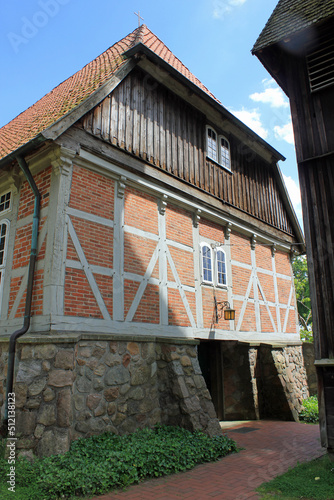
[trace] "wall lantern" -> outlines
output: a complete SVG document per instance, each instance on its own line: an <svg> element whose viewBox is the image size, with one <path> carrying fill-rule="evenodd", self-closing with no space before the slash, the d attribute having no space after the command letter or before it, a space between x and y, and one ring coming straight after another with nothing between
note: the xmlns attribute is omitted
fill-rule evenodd
<svg viewBox="0 0 334 500"><path fill-rule="evenodd" d="M224 311L224 318L225 320L229 320L231 321L235 319L235 310L231 308L229 303L228 301L218 302L217 303L216 297L214 297L215 303L215 307L216 323L218 323L220 318L222 318L223 313Z"/></svg>

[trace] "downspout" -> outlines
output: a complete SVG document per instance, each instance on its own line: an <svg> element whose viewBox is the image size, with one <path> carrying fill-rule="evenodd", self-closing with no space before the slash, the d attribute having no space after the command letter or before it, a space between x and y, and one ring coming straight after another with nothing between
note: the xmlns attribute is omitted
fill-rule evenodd
<svg viewBox="0 0 334 500"><path fill-rule="evenodd" d="M28 274L25 309L23 324L22 328L11 334L9 342L9 350L7 376L5 409L4 424L8 423L8 395L13 392L14 367L15 359L16 342L18 338L25 334L28 330L30 325L30 318L35 265L37 254L37 248L38 232L40 213L40 204L41 196L27 164L23 156L17 156L16 159L28 182L33 192L35 197L33 218L31 247Z"/></svg>

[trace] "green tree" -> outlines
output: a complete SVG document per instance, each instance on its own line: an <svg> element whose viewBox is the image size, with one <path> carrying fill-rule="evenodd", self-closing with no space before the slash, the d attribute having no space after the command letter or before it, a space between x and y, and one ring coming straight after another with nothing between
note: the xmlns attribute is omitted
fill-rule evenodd
<svg viewBox="0 0 334 500"><path fill-rule="evenodd" d="M308 342L313 342L312 321L312 317L308 271L306 256L302 255L295 258L292 265L293 269L298 313L300 326L301 340Z"/></svg>

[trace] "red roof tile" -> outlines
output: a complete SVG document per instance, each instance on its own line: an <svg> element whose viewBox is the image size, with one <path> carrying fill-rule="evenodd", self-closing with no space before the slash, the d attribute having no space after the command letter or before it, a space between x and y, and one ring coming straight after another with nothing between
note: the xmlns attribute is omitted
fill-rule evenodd
<svg viewBox="0 0 334 500"><path fill-rule="evenodd" d="M4 157L30 141L65 115L90 96L119 70L126 60L122 54L140 42L162 58L175 69L215 100L219 102L214 96L182 63L166 46L162 41L148 29L146 25L142 25L124 38L115 44L79 71L56 87L37 102L0 129L0 159Z"/></svg>

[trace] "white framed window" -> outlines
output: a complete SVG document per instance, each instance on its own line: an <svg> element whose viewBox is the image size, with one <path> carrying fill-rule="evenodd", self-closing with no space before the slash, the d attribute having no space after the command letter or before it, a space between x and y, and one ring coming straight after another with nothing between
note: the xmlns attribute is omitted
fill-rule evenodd
<svg viewBox="0 0 334 500"><path fill-rule="evenodd" d="M230 147L229 143L225 137L221 136L219 137L220 145L220 159L219 163L223 166L229 170L231 170L230 151Z"/></svg>
<svg viewBox="0 0 334 500"><path fill-rule="evenodd" d="M230 145L228 140L223 135L218 135L216 131L212 127L208 126L206 127L207 135L206 139L207 141L207 156L211 159L218 163L226 169L231 170L231 164Z"/></svg>
<svg viewBox="0 0 334 500"><path fill-rule="evenodd" d="M211 245L205 242L206 243L201 243L201 259L202 281L204 284L208 284L217 286L222 287L227 287L227 278L226 257L225 250L221 246L217 247Z"/></svg>
<svg viewBox="0 0 334 500"><path fill-rule="evenodd" d="M0 214L1 214L10 210L11 210L11 191L8 191L0 196Z"/></svg>
<svg viewBox="0 0 334 500"><path fill-rule="evenodd" d="M227 284L226 260L226 258L225 251L221 248L223 247L218 247L215 252L216 260L215 258L216 266L216 275L217 285L220 286L226 286Z"/></svg>
<svg viewBox="0 0 334 500"><path fill-rule="evenodd" d="M0 313L1 311L2 295L3 289L3 285L4 273L6 262L7 250L9 234L9 221L4 220L0 222Z"/></svg>
<svg viewBox="0 0 334 500"><path fill-rule="evenodd" d="M213 283L213 270L212 253L212 249L210 245L206 243L202 243L201 246L201 252L202 272L202 276L203 282L208 283Z"/></svg>
<svg viewBox="0 0 334 500"><path fill-rule="evenodd" d="M218 156L217 139L217 135L213 128L212 128L208 126L207 129L207 156L213 160L218 162Z"/></svg>

